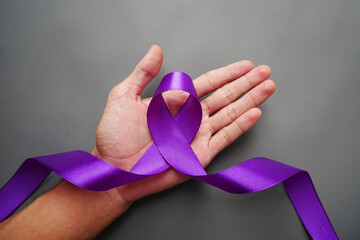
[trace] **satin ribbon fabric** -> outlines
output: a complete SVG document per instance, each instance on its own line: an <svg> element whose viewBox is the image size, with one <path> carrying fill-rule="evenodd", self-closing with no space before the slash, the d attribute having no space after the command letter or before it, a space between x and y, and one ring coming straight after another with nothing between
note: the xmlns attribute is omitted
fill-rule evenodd
<svg viewBox="0 0 360 240"><path fill-rule="evenodd" d="M4 220L10 214L29 197L47 176L52 171L73 184L85 189L96 191L104 191L157 174L171 167L182 173L230 193L242 194L255 192L263 190L282 182L289 197L298 215L309 234L314 239L338 239L334 230L318 197L309 175L306 171L269 159L261 157L254 158L217 173L207 174L197 158L190 145L200 126L202 117L202 109L191 78L183 72L172 72L165 76L158 87L148 108L147 116L148 126L154 142L133 168L128 172L120 169L86 152L80 150L45 156L30 158L25 161L10 180L0 191L0 221ZM162 97L162 93L170 90L181 90L189 93L189 97L177 115L172 117Z"/></svg>

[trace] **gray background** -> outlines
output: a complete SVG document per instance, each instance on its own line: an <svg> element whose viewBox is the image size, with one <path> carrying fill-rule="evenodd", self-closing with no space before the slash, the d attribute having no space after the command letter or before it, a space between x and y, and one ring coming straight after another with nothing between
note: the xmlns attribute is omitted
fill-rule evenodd
<svg viewBox="0 0 360 240"><path fill-rule="evenodd" d="M256 126L219 155L207 169L211 174L256 156L268 157L309 171L325 208L338 234L341 239L360 239L359 176L360 103L358 99L360 67L360 1L138 1L13 1L0 1L0 134L0 187L5 183L27 157L80 149L91 151L95 141L96 128L101 116L109 90L128 75L153 43L160 45L164 52L164 64L160 74L146 89L144 96L151 96L163 75L171 71L184 71L194 78L207 71L243 59L251 59L255 65L269 64L273 71L272 78L277 84L277 92L262 106L263 116ZM232 195L196 181L191 180L175 188L139 201L102 233L97 239L235 239L309 239L295 213L281 185L251 195ZM59 179L53 173L24 206L55 185Z"/></svg>

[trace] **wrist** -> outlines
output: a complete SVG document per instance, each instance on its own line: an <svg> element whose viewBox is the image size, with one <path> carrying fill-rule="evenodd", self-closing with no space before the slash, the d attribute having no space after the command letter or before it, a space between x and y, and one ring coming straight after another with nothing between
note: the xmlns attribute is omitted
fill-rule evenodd
<svg viewBox="0 0 360 240"><path fill-rule="evenodd" d="M119 217L130 207L131 203L124 201L114 188L107 191L90 191L76 186L65 180L61 180L59 184L53 189L39 198L39 204L44 203L53 203L52 205L57 207L53 210L47 210L47 212L57 212L58 221L65 225L63 229L76 227L76 231L71 231L71 238L78 239L83 239L94 238L110 224Z"/></svg>
<svg viewBox="0 0 360 240"><path fill-rule="evenodd" d="M122 186L115 188L105 191L97 192L99 193L103 193L104 197L105 198L109 200L113 203L114 203L115 207L119 207L122 208L125 206L129 207L134 201L131 201L124 196L124 192L119 190ZM91 154L104 161L106 161L106 159L103 159L96 146L95 146Z"/></svg>
<svg viewBox="0 0 360 240"><path fill-rule="evenodd" d="M58 196L53 198L66 207L68 217L73 219L78 218L77 222L81 222L86 226L85 229L92 229L95 236L113 221L123 214L130 206L133 203L125 199L120 191L116 188L105 191L92 191L81 188L63 179L62 179L56 187L46 194L54 196ZM96 151L90 153L97 157Z"/></svg>
<svg viewBox="0 0 360 240"><path fill-rule="evenodd" d="M83 189L63 179L62 179L57 186L53 189L57 194L69 199L68 203L78 208L83 206L84 210L91 211L92 216L97 216L103 218L106 216L106 218L116 218L120 216L131 204L131 202L126 201L115 189L111 189L106 191L94 191Z"/></svg>

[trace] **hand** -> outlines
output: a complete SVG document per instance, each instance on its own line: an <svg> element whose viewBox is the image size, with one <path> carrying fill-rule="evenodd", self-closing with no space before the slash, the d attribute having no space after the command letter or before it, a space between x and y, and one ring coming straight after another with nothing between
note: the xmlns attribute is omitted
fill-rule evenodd
<svg viewBox="0 0 360 240"><path fill-rule="evenodd" d="M161 173L108 191L98 192L85 190L63 180L57 186L41 196L23 210L4 221L0 225L0 239L92 239L113 221L126 211L132 202L147 195L161 191L185 181L188 177L171 168ZM275 87L274 81L266 80L270 75L270 68L262 65L252 70L252 63L248 61L241 61L207 73L194 80L194 83L199 99L209 93L214 92L201 101L203 112L203 119L198 132L191 144L193 150L204 167L209 164L216 154L236 140L240 135L250 129L260 118L261 112L257 107L273 94ZM159 72L163 58L161 49L154 45L139 63L131 75L112 89L109 95L106 107L97 131L96 145L93 151L94 155L124 170L130 170L153 142L147 126L146 115L148 105L151 99L141 99L140 95L144 88ZM164 93L166 102L174 116L187 98L187 93L176 91Z"/></svg>
<svg viewBox="0 0 360 240"><path fill-rule="evenodd" d="M203 119L198 132L191 144L193 150L204 167L208 165L216 155L254 125L260 119L261 111L257 107L272 95L276 88L274 81L266 80L272 72L268 66L260 66L254 69L251 62L245 60L209 72L194 80L195 88L199 98L213 91L213 93L201 101L203 112ZM147 108L151 98L142 99L140 95L145 87L158 73L161 67L163 56L161 48L157 46L153 46L146 55L138 64L128 78L113 88L109 94L107 104L103 115L98 127L96 138L96 145L93 151L94 155L124 170L130 170L147 150L153 142L149 132L146 119ZM171 168L159 174L118 188L121 197L128 202L132 202L147 195L162 191L184 181L189 178ZM164 94L165 101L169 107L171 114L175 115L187 98L188 94L180 91L171 91Z"/></svg>

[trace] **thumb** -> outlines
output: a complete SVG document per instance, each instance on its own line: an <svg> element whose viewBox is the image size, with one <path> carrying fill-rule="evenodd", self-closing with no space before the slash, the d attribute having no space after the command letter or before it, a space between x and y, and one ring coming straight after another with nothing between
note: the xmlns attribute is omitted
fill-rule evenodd
<svg viewBox="0 0 360 240"><path fill-rule="evenodd" d="M159 72L162 64L163 58L163 53L161 48L157 45L153 45L148 52L136 66L134 71L123 81L130 85L134 89L132 89L135 94L140 95L146 86Z"/></svg>

